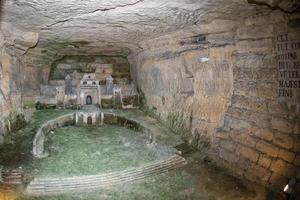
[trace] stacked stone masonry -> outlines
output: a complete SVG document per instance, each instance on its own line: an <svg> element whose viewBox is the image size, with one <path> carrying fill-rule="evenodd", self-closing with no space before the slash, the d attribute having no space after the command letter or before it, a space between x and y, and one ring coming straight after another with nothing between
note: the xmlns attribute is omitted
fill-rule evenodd
<svg viewBox="0 0 300 200"><path fill-rule="evenodd" d="M63 58L59 55L77 55L81 54L98 55L128 56L130 63L126 63L126 70L117 71L120 77L129 77L128 72L129 64L131 77L145 98L147 110L154 114L174 131L180 133L190 144L199 148L209 148L209 155L218 163L230 169L236 174L252 181L262 183L266 185L282 187L290 177L298 175L300 166L300 125L299 106L277 101L278 67L276 61L275 36L282 31L300 32L299 20L300 14L292 11L299 9L299 3L292 0L270 0L228 1L226 6L220 1L185 1L165 2L157 1L125 1L125 5L114 2L110 5L93 4L98 10L92 11L88 6L72 5L67 1L62 2L63 6L44 1L20 2L16 3L7 1L3 3L4 11L1 16L0 37L1 62L0 75L0 144L6 131L8 115L14 112L23 112L23 107L27 100L37 95L41 83L47 83L51 72L51 65L56 61ZM61 60L55 67L63 69L71 67ZM64 12L65 7L73 7L73 17ZM69 41L67 38L75 32L78 36ZM123 11L124 17L120 17L119 10ZM94 61L90 64L85 64L88 70ZM77 30L78 25L82 25L81 31ZM128 14L128 8L132 8L132 13ZM138 14L141 10L145 11L144 15ZM58 15L52 18L48 14Z"/></svg>
<svg viewBox="0 0 300 200"><path fill-rule="evenodd" d="M209 151L212 158L218 163L230 169L233 173L246 179L266 185L282 188L290 177L296 176L300 169L299 163L300 123L299 105L277 102L277 66L275 56L275 35L282 30L299 31L300 27L292 27L288 25L290 20L300 17L296 14L289 15L278 11L274 11L269 14L254 16L239 22L217 20L205 26L190 28L194 31L178 32L143 43L146 50L137 54L131 59L134 64L132 71L133 76L141 89L144 93L147 105L163 122L184 136L192 144L196 144L201 149L199 140L209 140L211 147ZM197 35L205 41L195 42L192 35ZM186 129L176 128L183 124Z"/></svg>
<svg viewBox="0 0 300 200"><path fill-rule="evenodd" d="M285 185L290 177L296 176L300 169L299 162L299 148L300 134L299 125L300 121L299 114L299 107L277 102L277 67L275 62L274 41L274 35L278 32L277 27L287 27L284 21L278 22L273 20L273 24L268 25L273 16L263 16L257 21L261 24L256 24L256 18L248 18L243 26L238 28L236 41L237 45L236 62L233 69L234 84L231 104L228 108L224 118L224 125L215 134L217 138L216 143L216 148L218 152L218 157L222 158L225 165L234 170L239 172L239 175L256 182L281 188Z"/></svg>

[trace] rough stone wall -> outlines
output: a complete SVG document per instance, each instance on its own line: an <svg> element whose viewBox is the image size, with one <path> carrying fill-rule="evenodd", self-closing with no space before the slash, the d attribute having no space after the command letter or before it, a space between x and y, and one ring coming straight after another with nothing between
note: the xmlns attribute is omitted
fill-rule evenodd
<svg viewBox="0 0 300 200"><path fill-rule="evenodd" d="M276 63L274 46L276 33L283 31L300 31L299 26L291 25L290 21L299 20L299 16L293 15L286 15L280 12L275 12L270 15L264 16L259 16L246 19L242 26L238 27L236 37L236 62L233 69L234 87L231 103L225 114L224 125L211 137L215 138L214 142L214 146L217 151L217 160L222 159L224 165L232 169L236 173L250 180L281 188L282 189L285 185L290 177L295 176L299 176L300 168L300 145L300 113L299 106L286 104L277 102L277 79L278 67Z"/></svg>
<svg viewBox="0 0 300 200"><path fill-rule="evenodd" d="M18 118L18 114L23 112L22 105L22 93L24 85L24 79L25 69L23 61L22 56L28 49L36 44L38 39L38 34L30 32L23 32L15 28L10 24L4 22L0 24L0 67L0 133L0 144L2 141L4 136L8 129L13 128L14 124L13 124Z"/></svg>
<svg viewBox="0 0 300 200"><path fill-rule="evenodd" d="M276 32L288 29L300 29L292 21L300 17L296 15L289 15L279 11L274 11L270 14L252 17L238 22L222 20L217 20L207 25L197 26L162 37L147 41L142 44L143 51L131 57L132 67L131 73L140 89L144 94L148 108L175 131L186 137L191 144L200 148L209 141L210 147L209 153L218 163L232 170L235 174L256 182L282 187L288 177L294 176L299 168L299 134L299 107L277 102L277 68L275 60L274 39Z"/></svg>
<svg viewBox="0 0 300 200"><path fill-rule="evenodd" d="M74 80L80 81L85 73L95 73L98 80L104 83L107 75L112 75L116 82L116 83L123 82L128 83L130 80L130 74L129 63L125 57L117 56L70 56L66 55L56 61L54 61L51 67L50 73L49 80L64 79L68 73L72 78Z"/></svg>
<svg viewBox="0 0 300 200"><path fill-rule="evenodd" d="M20 113L22 108L21 97L20 79L20 64L17 58L16 58L12 49L3 46L1 54L1 66L2 66L1 70L0 89L0 143L3 139L3 136L7 133L7 123L6 119L10 116L11 113Z"/></svg>
<svg viewBox="0 0 300 200"><path fill-rule="evenodd" d="M160 117L160 119L176 132L181 133L191 143L196 146L201 147L209 142L211 137L211 133L221 124L232 93L233 80L232 76L234 45L234 29L240 23L226 20L217 20L208 25L196 26L190 28L192 30L176 32L160 38L145 42L142 46L145 51L131 58L132 62L132 76L145 96L147 106L153 112Z"/></svg>

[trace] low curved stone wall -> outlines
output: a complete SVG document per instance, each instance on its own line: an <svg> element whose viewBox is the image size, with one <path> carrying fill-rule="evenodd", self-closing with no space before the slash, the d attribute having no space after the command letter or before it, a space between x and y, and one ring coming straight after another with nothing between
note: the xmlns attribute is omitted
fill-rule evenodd
<svg viewBox="0 0 300 200"><path fill-rule="evenodd" d="M78 113L75 112L70 114L64 115L46 122L39 128L34 138L33 143L33 150L32 152L35 158L43 158L47 156L47 154L44 150L44 142L47 134L54 129L68 125L80 125L83 123L79 123L77 117L78 119ZM105 112L101 112L104 114L104 123L106 124L122 126L129 129L136 131L139 131L144 133L151 134L151 131L147 128L143 126L137 121L121 116L118 115L114 113ZM98 116L99 119L102 114ZM101 123L97 124L101 126ZM97 121L99 121L98 118Z"/></svg>
<svg viewBox="0 0 300 200"><path fill-rule="evenodd" d="M70 114L64 115L49 121L48 121L41 126L38 130L34 138L33 143L33 149L32 154L33 152L34 157L41 158L48 156L46 155L48 154L44 152L44 143L46 135L51 131L57 128L62 127L68 125L72 125L75 123L74 118L74 113L72 113Z"/></svg>
<svg viewBox="0 0 300 200"><path fill-rule="evenodd" d="M140 131L145 133L149 133L149 131L146 127L142 126L139 122L133 119L125 118L127 117L120 116L114 113L112 113L104 112L104 122L105 124L116 125L122 126L129 129L136 131Z"/></svg>

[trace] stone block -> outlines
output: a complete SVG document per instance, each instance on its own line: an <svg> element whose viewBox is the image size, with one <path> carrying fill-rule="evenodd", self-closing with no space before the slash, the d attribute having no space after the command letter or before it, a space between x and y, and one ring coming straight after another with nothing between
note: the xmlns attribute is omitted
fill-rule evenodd
<svg viewBox="0 0 300 200"><path fill-rule="evenodd" d="M235 67L233 69L234 78L233 76L235 82L239 81L246 82L250 82L256 79L255 74L255 73L251 72L255 70L251 68Z"/></svg>
<svg viewBox="0 0 300 200"><path fill-rule="evenodd" d="M279 132L276 132L275 134L274 132L274 136L273 143L279 146L287 149L291 149L293 148L294 140L292 136L288 134L284 134Z"/></svg>
<svg viewBox="0 0 300 200"><path fill-rule="evenodd" d="M180 92L183 94L192 94L194 93L193 80L194 82L193 78L183 78L180 85Z"/></svg>
<svg viewBox="0 0 300 200"><path fill-rule="evenodd" d="M272 38L274 33L273 26L274 25L265 25L261 26L246 26L238 28L237 33L237 39L242 40L249 39L266 38Z"/></svg>
<svg viewBox="0 0 300 200"><path fill-rule="evenodd" d="M267 104L264 102L266 101L258 100L255 98L248 98L244 96L234 95L232 98L232 106L235 107L250 110L254 112L267 112Z"/></svg>
<svg viewBox="0 0 300 200"><path fill-rule="evenodd" d="M211 34L207 35L206 40L212 44L214 44L216 46L220 46L225 45L234 44L234 36L235 36L234 32L226 32L228 33L223 33Z"/></svg>
<svg viewBox="0 0 300 200"><path fill-rule="evenodd" d="M236 150L237 154L238 154L244 157L245 158L249 159L250 161L255 162L257 161L259 157L259 153L255 150L248 147L242 145L238 145Z"/></svg>
<svg viewBox="0 0 300 200"><path fill-rule="evenodd" d="M0 118L0 136L2 136L6 135L7 131L6 129L5 122L4 118Z"/></svg>
<svg viewBox="0 0 300 200"><path fill-rule="evenodd" d="M221 149L219 153L220 158L222 158L224 160L229 162L230 163L235 163L237 159L236 155L235 154L224 149Z"/></svg>
<svg viewBox="0 0 300 200"><path fill-rule="evenodd" d="M293 131L293 123L292 123L288 120L283 118L275 117L273 117L271 121L271 124L272 128L285 133L292 133Z"/></svg>
<svg viewBox="0 0 300 200"><path fill-rule="evenodd" d="M243 177L250 181L254 183L259 183L260 181L259 177L258 177L253 173L254 172L250 170L250 172L246 171L243 176L245 176Z"/></svg>
<svg viewBox="0 0 300 200"><path fill-rule="evenodd" d="M280 189L281 191L288 182L290 180L286 177L278 173L273 172L269 180L270 184L274 187Z"/></svg>
<svg viewBox="0 0 300 200"><path fill-rule="evenodd" d="M271 176L271 171L267 169L262 167L259 165L253 163L248 169L248 173L252 173L253 174L257 177L260 178L258 179L264 182L267 182Z"/></svg>
<svg viewBox="0 0 300 200"><path fill-rule="evenodd" d="M279 149L278 156L280 158L288 162L293 162L293 161L295 157L295 153L284 149Z"/></svg>
<svg viewBox="0 0 300 200"><path fill-rule="evenodd" d="M206 33L213 33L228 32L232 31L235 27L239 25L239 22L231 20L221 19L215 19L217 20L213 20L210 24L206 24L201 26L200 27L201 32Z"/></svg>
<svg viewBox="0 0 300 200"><path fill-rule="evenodd" d="M300 135L300 120L298 117L298 122L296 122L293 129L293 133L297 135Z"/></svg>
<svg viewBox="0 0 300 200"><path fill-rule="evenodd" d="M265 82L263 83L271 83L276 84L277 82L277 70L274 68L260 68L256 69L253 73L255 73L256 81L261 84L261 83Z"/></svg>
<svg viewBox="0 0 300 200"><path fill-rule="evenodd" d="M272 160L271 161L271 157L270 157L265 154L260 154L260 156L258 162L259 165L265 168L269 168Z"/></svg>
<svg viewBox="0 0 300 200"><path fill-rule="evenodd" d="M234 152L236 147L236 143L230 140L223 140L220 142L220 146L225 149L229 151Z"/></svg>
<svg viewBox="0 0 300 200"><path fill-rule="evenodd" d="M251 147L255 147L256 144L258 140L257 138L253 138L248 132L244 133L235 133L237 134L233 133L231 135L233 140L237 142L245 145Z"/></svg>
<svg viewBox="0 0 300 200"><path fill-rule="evenodd" d="M295 165L300 167L300 155L298 154L295 159L294 162Z"/></svg>
<svg viewBox="0 0 300 200"><path fill-rule="evenodd" d="M270 125L270 120L271 118L269 114L259 113L253 112L248 110L230 107L229 107L227 111L227 116L233 118L238 118L240 122L241 121L244 121L248 123L251 127L248 128L249 131L252 131L253 125L254 125L262 128L271 126Z"/></svg>
<svg viewBox="0 0 300 200"><path fill-rule="evenodd" d="M246 18L245 23L246 26L252 26L256 25L257 26L268 25L270 22L270 15L253 15L253 16Z"/></svg>
<svg viewBox="0 0 300 200"><path fill-rule="evenodd" d="M273 160L270 167L271 171L275 172L284 176L289 177L293 176L299 169L293 165L286 162L280 159L277 159Z"/></svg>
<svg viewBox="0 0 300 200"><path fill-rule="evenodd" d="M57 69L72 69L72 65L70 64L60 63L57 65Z"/></svg>
<svg viewBox="0 0 300 200"><path fill-rule="evenodd" d="M0 144L1 146L4 142L4 135L2 134L0 134Z"/></svg>
<svg viewBox="0 0 300 200"><path fill-rule="evenodd" d="M243 120L238 119L229 117L226 117L225 122L228 126L229 127L234 130L242 130L244 131L249 130L249 132L252 126L250 123Z"/></svg>
<svg viewBox="0 0 300 200"><path fill-rule="evenodd" d="M251 68L249 69L258 68L264 68L264 69L268 68L273 70L276 71L276 68L275 55L269 54L257 54L247 53L245 54L237 54L236 63L236 65L240 68Z"/></svg>
<svg viewBox="0 0 300 200"><path fill-rule="evenodd" d="M268 101L267 105L268 107L268 112L272 114L276 114L279 115L284 116L290 113L290 112L286 104L284 103L280 103L276 101Z"/></svg>
<svg viewBox="0 0 300 200"><path fill-rule="evenodd" d="M224 139L228 139L230 134L228 131L219 131L214 134L215 138Z"/></svg>
<svg viewBox="0 0 300 200"><path fill-rule="evenodd" d="M272 84L266 85L268 84L261 84L260 86L256 88L256 96L259 98L263 99L276 100L277 96L277 89L276 85Z"/></svg>
<svg viewBox="0 0 300 200"><path fill-rule="evenodd" d="M268 38L269 39L251 40L246 40L238 41L237 44L237 53L260 53L265 52L272 53L273 48L273 42L271 38L270 39Z"/></svg>
<svg viewBox="0 0 300 200"><path fill-rule="evenodd" d="M259 129L254 132L254 136L268 141L272 141L273 139L273 131L267 128L263 129Z"/></svg>
<svg viewBox="0 0 300 200"><path fill-rule="evenodd" d="M297 141L296 139L294 146L294 151L299 152L300 152L300 141Z"/></svg>
<svg viewBox="0 0 300 200"><path fill-rule="evenodd" d="M262 152L272 157L277 157L279 150L279 148L275 146L274 145L264 141L259 141L256 145L256 149L257 149Z"/></svg>
<svg viewBox="0 0 300 200"><path fill-rule="evenodd" d="M243 157L239 156L237 159L236 165L240 167L239 168L246 170L248 170L248 169L252 162L248 159Z"/></svg>

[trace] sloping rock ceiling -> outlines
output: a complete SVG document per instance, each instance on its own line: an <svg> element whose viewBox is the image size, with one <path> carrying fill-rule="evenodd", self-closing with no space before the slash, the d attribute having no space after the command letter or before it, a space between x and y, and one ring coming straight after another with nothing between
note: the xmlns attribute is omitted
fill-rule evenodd
<svg viewBox="0 0 300 200"><path fill-rule="evenodd" d="M102 1L90 0L81 1L77 0L7 0L2 2L1 19L3 28L3 23L8 23L23 31L35 32L39 33L39 42L36 47L28 51L30 57L35 57L41 59L45 59L52 57L56 54L60 55L79 54L95 55L96 54L118 54L127 55L134 51L142 50L139 43L144 40L156 37L175 30L182 29L192 25L205 24L217 19L235 19L250 16L256 13L271 11L267 6L258 6L254 4L250 4L245 0L204 0L200 1L196 0L176 0L172 1L150 0L104 0ZM36 62L43 64L43 62Z"/></svg>

